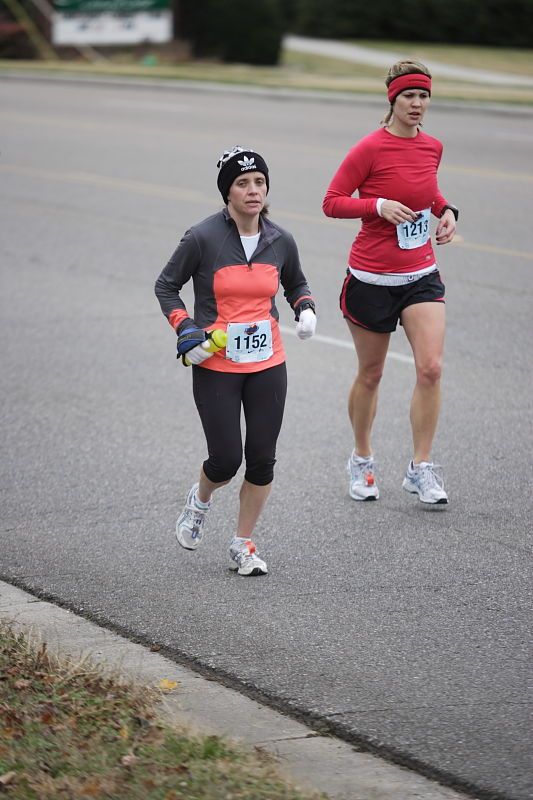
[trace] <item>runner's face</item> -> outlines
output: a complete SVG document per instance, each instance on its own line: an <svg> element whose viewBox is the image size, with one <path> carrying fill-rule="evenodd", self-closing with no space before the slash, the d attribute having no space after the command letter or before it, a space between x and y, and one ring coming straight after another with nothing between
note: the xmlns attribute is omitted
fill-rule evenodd
<svg viewBox="0 0 533 800"><path fill-rule="evenodd" d="M260 172L251 172L243 174L235 179L230 188L228 195L228 205L229 209L239 215L243 215L247 217L252 217L259 214L263 208L265 204L267 189L265 176Z"/></svg>
<svg viewBox="0 0 533 800"><path fill-rule="evenodd" d="M421 123L430 101L430 96L426 90L418 89L407 89L399 94L394 101L394 117L397 122L408 128L416 128Z"/></svg>

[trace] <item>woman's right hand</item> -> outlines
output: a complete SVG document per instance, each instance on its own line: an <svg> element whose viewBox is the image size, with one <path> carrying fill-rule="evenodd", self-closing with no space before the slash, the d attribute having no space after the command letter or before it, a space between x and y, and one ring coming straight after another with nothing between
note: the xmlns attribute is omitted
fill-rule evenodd
<svg viewBox="0 0 533 800"><path fill-rule="evenodd" d="M206 349L209 345L208 341L203 343L192 348L184 355L185 363L188 365L197 365L201 363L212 356L214 353Z"/></svg>
<svg viewBox="0 0 533 800"><path fill-rule="evenodd" d="M200 328L189 318L178 326L177 335L178 335L177 344L177 354L178 358L184 355L198 345L202 344L206 339L206 334L204 329Z"/></svg>
<svg viewBox="0 0 533 800"><path fill-rule="evenodd" d="M380 216L387 221L394 225L397 225L407 221L415 221L419 218L419 214L400 202L392 200L384 200L381 205Z"/></svg>

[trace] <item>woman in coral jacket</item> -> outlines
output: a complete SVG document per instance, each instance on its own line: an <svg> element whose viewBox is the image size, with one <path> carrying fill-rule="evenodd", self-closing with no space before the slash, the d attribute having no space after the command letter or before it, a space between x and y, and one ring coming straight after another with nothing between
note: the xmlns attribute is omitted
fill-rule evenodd
<svg viewBox="0 0 533 800"><path fill-rule="evenodd" d="M413 351L416 368L416 381L410 411L413 445L413 454L402 485L406 490L416 494L423 503L446 504L448 500L440 469L432 462L431 451L439 415L441 367L445 329L444 286L440 277L431 241L430 216L438 217L435 235L436 245L450 243L455 233L458 211L442 195L438 186L437 173L442 153L442 143L421 130L422 121L430 102L431 76L427 68L418 62L402 61L392 66L386 79L390 108L382 127L363 138L350 150L333 178L323 201L323 212L331 218L362 218L362 226L351 248L349 264L340 299L341 309L352 335L358 359L358 372L350 392L348 408L354 434L355 446L348 463L350 478L349 493L354 500L377 500L379 496L371 444L371 433L377 407L378 391L391 335L400 321Z"/></svg>
<svg viewBox="0 0 533 800"><path fill-rule="evenodd" d="M193 393L206 438L208 457L203 463L198 481L189 491L185 506L176 523L176 538L184 549L195 550L201 542L213 492L228 483L239 469L243 455L240 421L242 405L246 422L245 458L246 470L241 488L237 529L229 548L231 566L244 576L267 574L267 564L259 556L251 537L271 490L277 439L281 428L287 385L285 355L279 328L275 298L281 282L285 296L295 313L297 335L301 340L312 336L316 327L315 305L300 265L297 247L291 235L268 219L266 201L269 185L269 172L265 160L253 150L236 146L220 158L217 184L225 204L224 209L189 229L156 282L155 290L163 312L178 335L177 355L192 365ZM194 315L190 317L180 296L181 287L192 277L194 288ZM206 335L218 330L227 332L227 345L212 353Z"/></svg>

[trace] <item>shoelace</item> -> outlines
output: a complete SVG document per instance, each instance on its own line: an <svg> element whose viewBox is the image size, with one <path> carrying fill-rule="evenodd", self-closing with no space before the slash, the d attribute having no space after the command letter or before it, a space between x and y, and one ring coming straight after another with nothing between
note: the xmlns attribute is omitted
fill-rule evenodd
<svg viewBox="0 0 533 800"><path fill-rule="evenodd" d="M354 462L351 457L349 463L351 476L354 481L361 477L362 477L366 486L373 486L375 482L375 461L365 462Z"/></svg>
<svg viewBox="0 0 533 800"><path fill-rule="evenodd" d="M375 478L373 469L372 468L367 470L364 473L364 477L365 485L369 487L374 485L375 482Z"/></svg>
<svg viewBox="0 0 533 800"><path fill-rule="evenodd" d="M422 489L425 490L434 488L443 489L443 480L442 467L439 465L432 464L434 465L426 465L416 470L415 471L415 475L418 471L418 481Z"/></svg>
<svg viewBox="0 0 533 800"><path fill-rule="evenodd" d="M256 555L256 548L254 543L250 540L246 540L237 551L235 551L234 559L238 562L240 566L248 559Z"/></svg>
<svg viewBox="0 0 533 800"><path fill-rule="evenodd" d="M205 516L206 510L199 509L195 506L186 506L185 513L187 518L190 522L192 531L197 534L199 531L203 522Z"/></svg>

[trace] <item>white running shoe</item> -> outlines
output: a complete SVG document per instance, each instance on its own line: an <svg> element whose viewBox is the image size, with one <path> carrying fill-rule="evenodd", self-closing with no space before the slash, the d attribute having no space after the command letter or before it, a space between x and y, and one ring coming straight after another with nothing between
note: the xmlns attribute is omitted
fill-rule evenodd
<svg viewBox="0 0 533 800"><path fill-rule="evenodd" d="M379 491L375 479L374 464L374 460L372 456L367 459L354 459L353 455L349 458L347 469L350 475L350 482L349 493L351 498L355 500L364 501L377 500L379 497Z"/></svg>
<svg viewBox="0 0 533 800"><path fill-rule="evenodd" d="M184 548L190 550L195 550L201 542L203 537L203 531L206 515L209 509L209 505L205 508L200 508L196 503L196 492L198 488L198 483L195 483L189 491L185 507L178 518L176 524L176 537L179 544Z"/></svg>
<svg viewBox="0 0 533 800"><path fill-rule="evenodd" d="M255 545L251 539L236 537L230 542L230 557L231 561L230 568L237 571L239 575L246 576L253 576L266 575L268 571L265 561L258 557Z"/></svg>
<svg viewBox="0 0 533 800"><path fill-rule="evenodd" d="M406 475L402 483L403 488L409 492L418 494L420 501L429 504L448 504L448 497L443 485L442 467L428 462L422 462L418 465L414 466L411 460L407 469Z"/></svg>

